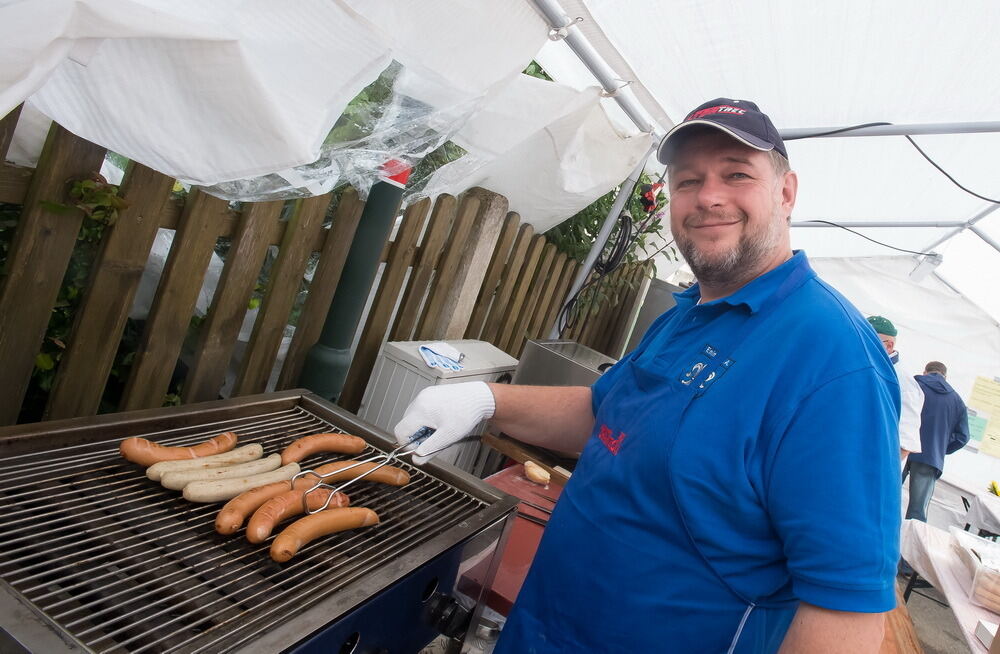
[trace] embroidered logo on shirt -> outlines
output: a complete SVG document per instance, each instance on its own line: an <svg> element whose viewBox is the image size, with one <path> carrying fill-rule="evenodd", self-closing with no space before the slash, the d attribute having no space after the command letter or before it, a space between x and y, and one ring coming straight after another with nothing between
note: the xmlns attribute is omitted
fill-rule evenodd
<svg viewBox="0 0 1000 654"><path fill-rule="evenodd" d="M690 385L705 368L707 364L703 362L697 362L690 367L686 372L681 375L680 382L685 385Z"/></svg>
<svg viewBox="0 0 1000 654"><path fill-rule="evenodd" d="M718 352L716 348L709 344L707 344L704 350L704 354L709 357L713 357L717 356Z"/></svg>
<svg viewBox="0 0 1000 654"><path fill-rule="evenodd" d="M626 436L625 432L619 432L618 438L614 438L612 429L602 424L598 436L602 442L613 455L617 455L620 448Z"/></svg>

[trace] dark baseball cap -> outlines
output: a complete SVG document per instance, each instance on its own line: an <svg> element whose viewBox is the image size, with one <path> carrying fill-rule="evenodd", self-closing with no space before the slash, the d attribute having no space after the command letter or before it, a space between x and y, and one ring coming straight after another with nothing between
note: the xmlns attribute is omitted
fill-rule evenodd
<svg viewBox="0 0 1000 654"><path fill-rule="evenodd" d="M705 125L721 130L748 146L763 151L775 150L787 159L788 155L781 137L769 117L761 111L757 105L750 101L725 98L717 98L701 105L687 115L683 121L673 127L662 140L657 151L657 159L664 164L668 164L675 153L677 144L682 140L676 135L695 125Z"/></svg>

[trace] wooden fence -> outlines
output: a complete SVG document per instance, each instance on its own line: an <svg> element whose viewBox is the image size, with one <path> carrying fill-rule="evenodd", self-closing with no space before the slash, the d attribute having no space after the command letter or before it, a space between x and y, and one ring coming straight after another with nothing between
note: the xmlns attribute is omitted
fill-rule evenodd
<svg viewBox="0 0 1000 654"><path fill-rule="evenodd" d="M318 339L364 204L350 188L341 195L330 227L323 227L332 195L285 202L246 203L236 212L225 202L194 189L182 203L170 197L174 180L138 164L129 168L119 192L127 204L113 225L106 228L47 399L45 420L96 414L158 228L174 229L174 237L118 407L120 411L161 406L175 369L217 239L228 238L231 244L212 302L200 327L181 395L184 404L218 397L251 299L270 245L279 247L232 393L242 395L265 391L309 259L318 256L318 263L277 382L277 389L295 388L307 351ZM528 338L546 337L558 314L578 266L508 209L503 196L476 188L457 198L447 195L416 201L406 208L396 234L383 250L384 269L339 403L356 411L383 341L464 338L484 339L516 357ZM0 425L15 423L83 220L80 210L54 211L53 206L66 202L67 180L82 179L99 170L106 151L53 124L36 169L3 164L0 168L0 202L23 204L0 285ZM621 329L614 326L635 294L620 290L604 310L594 307L568 335L599 350L621 341ZM17 118L17 110L0 122L0 161L4 160ZM620 270L616 277L639 276L637 269Z"/></svg>

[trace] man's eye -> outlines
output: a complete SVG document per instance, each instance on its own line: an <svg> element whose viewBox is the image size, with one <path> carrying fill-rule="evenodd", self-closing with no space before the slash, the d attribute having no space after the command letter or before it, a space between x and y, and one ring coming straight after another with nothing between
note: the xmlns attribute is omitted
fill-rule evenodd
<svg viewBox="0 0 1000 654"><path fill-rule="evenodd" d="M731 178L744 179L748 179L751 177L747 174L742 172L735 172L730 175Z"/></svg>
<svg viewBox="0 0 1000 654"><path fill-rule="evenodd" d="M681 188L693 186L697 181L693 179L685 179L679 181L676 185L677 188Z"/></svg>

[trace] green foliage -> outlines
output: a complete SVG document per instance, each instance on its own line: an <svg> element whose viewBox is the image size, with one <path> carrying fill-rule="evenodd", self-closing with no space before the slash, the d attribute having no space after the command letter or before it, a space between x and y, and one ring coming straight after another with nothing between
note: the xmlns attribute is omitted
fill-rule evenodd
<svg viewBox="0 0 1000 654"><path fill-rule="evenodd" d="M618 186L567 220L545 232L546 239L556 245L557 249L578 261L582 262L592 247L621 187ZM638 188L645 184L650 184L654 181L644 173L640 177L637 189L625 207L631 216L633 244L625 253L624 262L636 262L648 256L647 243L652 235L662 235L663 225L663 211L667 202L662 190L657 197L657 211L651 216L646 213L641 203ZM620 224L614 228L608 241L608 248L614 243L621 228ZM669 257L676 259L676 252L671 249L667 251Z"/></svg>
<svg viewBox="0 0 1000 654"><path fill-rule="evenodd" d="M41 348L35 358L35 364L19 418L19 422L38 421L41 417L72 327L78 307L89 279L91 267L98 250L105 229L117 220L118 212L126 207L124 200L118 196L118 187L107 183L102 176L95 175L89 178L75 181L69 187L66 204L47 202L42 205L45 209L65 215L77 209L84 213L80 230L52 311ZM139 340L139 330L129 323L114 362L105 398L112 396L110 404L102 401L102 410L114 410L121 392ZM20 205L0 203L0 266L5 266L22 210Z"/></svg>
<svg viewBox="0 0 1000 654"><path fill-rule="evenodd" d="M327 136L326 143L349 143L368 136L389 105L395 80L401 68L399 64L393 63L375 80L350 101L344 111Z"/></svg>
<svg viewBox="0 0 1000 654"><path fill-rule="evenodd" d="M556 245L557 249L580 262L584 260L591 249L621 187L617 187L569 219L545 232L546 239ZM628 268L650 259L649 275L655 276L656 268L653 259L658 253L649 251L649 241L654 235L663 240L663 217L667 200L662 191L657 194L657 209L652 215L647 214L640 200L640 190L643 184L652 184L653 180L648 175L642 174L636 189L626 206L629 216L632 241L621 257L621 265ZM588 313L594 313L604 306L616 304L620 295L638 282L630 280L631 275L622 275L618 278L600 277L595 272L577 297L569 323ZM598 273L603 262L605 269L623 227L620 221L614 228L598 261ZM671 246L662 251L671 260L678 260L677 251Z"/></svg>
<svg viewBox="0 0 1000 654"><path fill-rule="evenodd" d="M553 81L553 78L535 61L533 60L522 73L540 79L549 81Z"/></svg>

